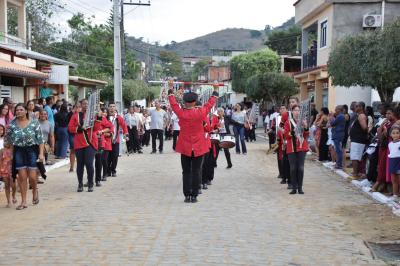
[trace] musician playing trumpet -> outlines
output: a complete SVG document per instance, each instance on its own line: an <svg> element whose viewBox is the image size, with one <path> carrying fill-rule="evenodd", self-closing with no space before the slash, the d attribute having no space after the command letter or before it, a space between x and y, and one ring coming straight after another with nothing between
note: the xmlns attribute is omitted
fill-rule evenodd
<svg viewBox="0 0 400 266"><path fill-rule="evenodd" d="M303 189L304 166L306 154L308 151L308 144L307 139L309 135L309 131L308 124L307 120L300 121L300 107L297 105L293 105L291 109L291 117L285 122L284 131L284 138L286 141L286 153L287 153L290 166L290 174L291 180L292 190L289 194L297 194L295 193L304 194Z"/></svg>

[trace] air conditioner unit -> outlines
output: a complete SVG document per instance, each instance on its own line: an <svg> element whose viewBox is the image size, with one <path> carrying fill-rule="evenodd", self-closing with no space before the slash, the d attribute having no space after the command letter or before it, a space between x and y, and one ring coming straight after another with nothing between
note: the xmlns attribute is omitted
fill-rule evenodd
<svg viewBox="0 0 400 266"><path fill-rule="evenodd" d="M1 103L3 99L9 97L10 99L12 95L11 92L11 87L0 85L0 95Z"/></svg>
<svg viewBox="0 0 400 266"><path fill-rule="evenodd" d="M363 28L377 28L382 26L382 16L380 15L364 15L363 20Z"/></svg>

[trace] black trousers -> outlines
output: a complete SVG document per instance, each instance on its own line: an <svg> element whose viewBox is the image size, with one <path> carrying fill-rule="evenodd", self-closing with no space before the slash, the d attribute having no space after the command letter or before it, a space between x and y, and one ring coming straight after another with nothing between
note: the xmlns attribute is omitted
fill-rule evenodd
<svg viewBox="0 0 400 266"><path fill-rule="evenodd" d="M284 151L282 163L283 169L283 181L284 179L287 183L291 184L291 176L290 165L289 161L288 156L285 151Z"/></svg>
<svg viewBox="0 0 400 266"><path fill-rule="evenodd" d="M321 136L319 146L319 161L325 161L329 160L329 146L327 145L328 137L328 130L326 129L321 129Z"/></svg>
<svg viewBox="0 0 400 266"><path fill-rule="evenodd" d="M193 153L191 157L181 154L181 160L183 180L183 193L185 197L190 196L197 197L198 195L200 175L200 170L202 165L203 157L203 156L194 157Z"/></svg>
<svg viewBox="0 0 400 266"><path fill-rule="evenodd" d="M148 146L150 143L150 130L145 130L144 136L143 137L142 146Z"/></svg>
<svg viewBox="0 0 400 266"><path fill-rule="evenodd" d="M175 152L177 142L180 132L179 130L174 130L173 133L173 149Z"/></svg>
<svg viewBox="0 0 400 266"><path fill-rule="evenodd" d="M111 173L116 173L117 163L118 165L119 150L120 144L118 143L114 143L116 144L112 144L112 151L108 153L108 175L113 174Z"/></svg>
<svg viewBox="0 0 400 266"><path fill-rule="evenodd" d="M367 172L367 178L370 182L375 183L377 179L378 173L378 168L379 156L378 158L379 151L379 147L377 147L375 152L372 154L368 156L369 164L369 166Z"/></svg>
<svg viewBox="0 0 400 266"><path fill-rule="evenodd" d="M305 152L294 152L296 153L292 153L288 154L288 156L290 167L290 175L292 180L291 182L293 189L302 189L303 185L304 171L304 166L306 154Z"/></svg>
<svg viewBox="0 0 400 266"><path fill-rule="evenodd" d="M269 133L268 134L269 144L269 148L271 148L272 144L274 144L276 141L276 135L274 131L273 131Z"/></svg>
<svg viewBox="0 0 400 266"><path fill-rule="evenodd" d="M171 131L167 128L165 128L165 140L170 140L172 136Z"/></svg>
<svg viewBox="0 0 400 266"><path fill-rule="evenodd" d="M88 185L89 187L93 186L94 168L93 164L96 152L96 150L90 146L88 146L88 147L76 150L76 155L77 167L76 171L77 173L78 183L81 184L83 183L83 178L84 168L86 168L88 181Z"/></svg>
<svg viewBox="0 0 400 266"><path fill-rule="evenodd" d="M102 176L107 176L108 171L107 168L108 156L109 152L104 150L103 149L102 153L96 153L95 158L95 181L100 183Z"/></svg>
<svg viewBox="0 0 400 266"><path fill-rule="evenodd" d="M225 156L228 166L232 166L231 157L231 155L229 149L223 149ZM221 150L221 148L217 147L217 155L215 159L215 166L217 161L218 160L219 154Z"/></svg>
<svg viewBox="0 0 400 266"><path fill-rule="evenodd" d="M256 129L254 125L253 124L252 129L249 130L249 135L250 141L256 141L256 135L255 131Z"/></svg>
<svg viewBox="0 0 400 266"><path fill-rule="evenodd" d="M283 158L281 161L280 157L280 153L283 151L278 151L277 154L277 160L278 164L279 176L280 178L284 179L283 168L284 170L283 165Z"/></svg>
<svg viewBox="0 0 400 266"><path fill-rule="evenodd" d="M163 135L164 131L161 129L153 129L151 130L152 144L152 151L155 152L157 151L156 146L156 140L158 137L159 141L159 148L158 146L159 151L163 151L163 140L164 142Z"/></svg>
<svg viewBox="0 0 400 266"><path fill-rule="evenodd" d="M214 172L215 160L213 152L213 149L210 149L210 152L206 153L204 156L202 167L202 184L207 184L207 182L212 181L214 178Z"/></svg>
<svg viewBox="0 0 400 266"><path fill-rule="evenodd" d="M141 150L141 147L139 134L137 128L137 126L133 126L132 128L128 128L129 138L128 152L136 152Z"/></svg>

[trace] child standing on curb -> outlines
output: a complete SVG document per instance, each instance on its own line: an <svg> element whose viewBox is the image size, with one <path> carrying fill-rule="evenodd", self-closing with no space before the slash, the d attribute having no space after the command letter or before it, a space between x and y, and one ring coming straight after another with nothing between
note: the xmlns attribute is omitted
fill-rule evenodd
<svg viewBox="0 0 400 266"><path fill-rule="evenodd" d="M392 141L389 144L389 153L388 157L389 159L389 172L391 176L392 181L393 193L393 199L398 199L399 195L399 188L400 166L400 127L396 125L392 127L391 132Z"/></svg>
<svg viewBox="0 0 400 266"><path fill-rule="evenodd" d="M6 131L4 126L0 125L0 176L5 184L5 192L7 200L7 204L6 207L9 208L11 207L11 188L12 190L12 203L15 204L17 203L16 196L16 185L12 177L12 159L13 155L10 144L4 138Z"/></svg>

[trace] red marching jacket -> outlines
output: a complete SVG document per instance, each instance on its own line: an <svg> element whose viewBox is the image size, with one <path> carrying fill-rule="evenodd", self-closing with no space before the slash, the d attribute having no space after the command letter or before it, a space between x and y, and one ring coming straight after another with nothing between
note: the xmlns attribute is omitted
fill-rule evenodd
<svg viewBox="0 0 400 266"><path fill-rule="evenodd" d="M209 100L204 106L200 108L186 109L182 109L177 102L174 95L169 95L168 97L172 109L178 117L180 126L180 133L176 147L176 151L186 156L190 157L194 154L194 157L198 157L203 155L209 151L209 146L205 134L203 123L204 119L211 109L215 104L217 100L217 96L212 96Z"/></svg>
<svg viewBox="0 0 400 266"><path fill-rule="evenodd" d="M217 130L219 130L219 118L218 116L213 114L211 120L211 125L212 131Z"/></svg>
<svg viewBox="0 0 400 266"><path fill-rule="evenodd" d="M211 136L212 128L209 118L208 120L208 116L207 115L204 119L203 125L204 127L204 133L207 140L208 146L210 150L212 146L211 141Z"/></svg>
<svg viewBox="0 0 400 266"><path fill-rule="evenodd" d="M304 130L303 137L304 139L302 145L299 144L301 144L299 139L295 136L295 125L293 124L291 119L289 119L285 122L284 131L284 138L286 141L286 153L288 154L296 152L307 152L309 151L307 138L308 138L309 134L309 130L307 129Z"/></svg>
<svg viewBox="0 0 400 266"><path fill-rule="evenodd" d="M101 137L102 139L102 146L105 151L111 151L112 149L112 139L114 132L114 127L112 123L109 120L105 119L104 120L102 124L102 128L105 129L109 128L110 130L110 136L105 136L103 133Z"/></svg>
<svg viewBox="0 0 400 266"><path fill-rule="evenodd" d="M78 132L78 128L84 124L85 113L74 113L69 123L68 129L70 133L74 134L74 149L76 150L84 148L91 146L96 150L98 150L98 141L97 137L98 131L102 129L103 118L100 120L95 120L93 128L86 129L81 132Z"/></svg>
<svg viewBox="0 0 400 266"><path fill-rule="evenodd" d="M115 130L117 130L116 134L118 135L112 137L117 139L115 139L115 143L120 143L120 136L119 136L121 129L124 135L128 134L128 129L126 124L122 116L117 114L116 113L116 117L117 121Z"/></svg>

